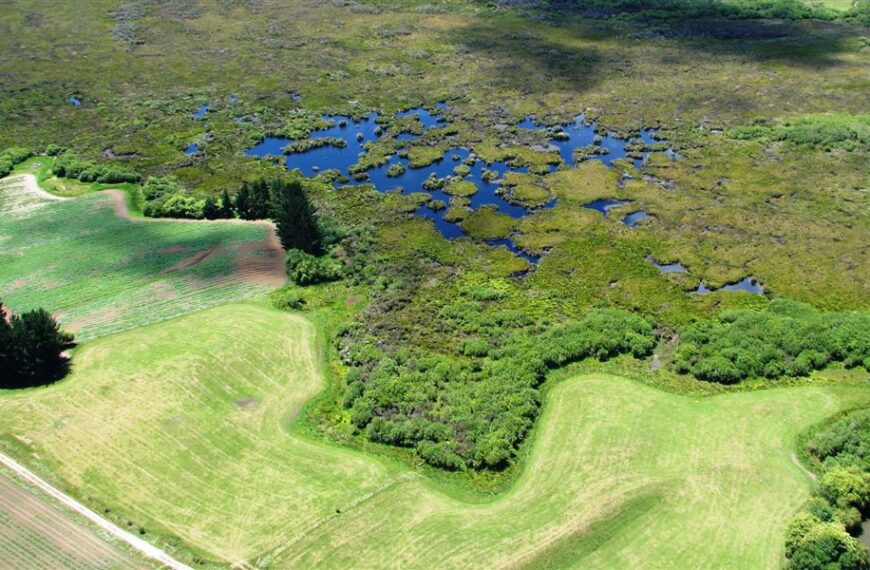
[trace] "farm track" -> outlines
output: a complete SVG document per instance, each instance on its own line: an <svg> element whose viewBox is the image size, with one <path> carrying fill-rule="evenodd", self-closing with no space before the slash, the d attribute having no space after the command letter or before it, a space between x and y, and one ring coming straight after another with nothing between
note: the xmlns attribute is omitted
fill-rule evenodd
<svg viewBox="0 0 870 570"><path fill-rule="evenodd" d="M78 524L49 504L46 500L17 487L7 477L0 477L0 516L6 519L0 527L0 566L26 563L29 568L57 568L80 569L104 568L127 569L142 568L143 566ZM7 455L0 453L0 463L55 502L83 517L116 540L123 542L144 556L174 570L191 570L188 566L179 562L161 550L122 529L59 490ZM20 539L21 528L28 531L27 543Z"/></svg>

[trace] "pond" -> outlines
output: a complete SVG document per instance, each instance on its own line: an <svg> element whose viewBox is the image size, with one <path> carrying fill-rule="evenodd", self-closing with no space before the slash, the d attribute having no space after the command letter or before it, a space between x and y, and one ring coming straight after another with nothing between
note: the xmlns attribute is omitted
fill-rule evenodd
<svg viewBox="0 0 870 570"><path fill-rule="evenodd" d="M656 259L651 256L648 256L644 259L648 262L651 263L658 269L663 273L685 273L689 270L686 267L679 263L671 263L663 264L659 263Z"/></svg>
<svg viewBox="0 0 870 570"><path fill-rule="evenodd" d="M630 159L639 170L651 153L649 147L661 145L663 148L659 151L673 158L679 156L662 141L658 139L659 129L643 129L635 138L621 138L610 132L601 133L597 131L597 122L587 121L582 114L575 117L571 122L551 127L538 124L534 117L528 117L516 124L520 130L539 131L549 136L549 145L558 149L563 162L574 167L578 161L574 151L583 149L582 155L588 159L599 160L608 166L612 166L613 162L620 159Z"/></svg>
<svg viewBox="0 0 870 570"><path fill-rule="evenodd" d="M719 289L708 288L702 280L697 289L691 293L705 295L718 290L734 292L743 292L760 295L765 293L765 288L753 276L748 276L738 281L725 285Z"/></svg>
<svg viewBox="0 0 870 570"><path fill-rule="evenodd" d="M81 99L77 97L72 96L68 98L67 97L66 101L74 106L80 106L83 104L82 103Z"/></svg>
<svg viewBox="0 0 870 570"><path fill-rule="evenodd" d="M466 212L491 204L500 213L520 219L537 209L555 206L555 199L537 208L524 207L505 198L501 182L506 172L528 173L528 166L512 166L506 162L485 163L464 147L448 148L435 162L420 168L411 168L409 159L398 152L390 156L386 164L368 169L354 178L350 170L365 154L365 145L379 140L385 130L377 123L377 113L370 113L357 120L345 115L323 115L330 126L312 131L307 139L331 139L322 145L303 152L288 153L284 150L293 140L282 137L268 137L245 151L245 155L254 157L283 156L287 170L297 169L305 176L315 176L326 170L336 170L351 181L335 184L354 185L371 184L377 191L384 192L401 188L404 193L425 192L432 199L416 211L417 215L430 219L445 238L452 239L466 235L456 217L457 211ZM585 124L580 116L573 122L558 129L564 133L551 142L567 165L576 165L572 152L576 146L595 145L603 151L588 156L588 160L600 160L609 167L615 159L627 157L627 147L633 143L646 145L653 144L657 131L652 129L643 130L636 139L621 139L612 135L596 135L594 123ZM438 102L434 109L412 108L396 114L394 118L416 117L424 131L449 124L444 112L450 108L446 102ZM496 246L503 246L532 263L537 263L538 257L520 250L510 238L487 243ZM610 208L627 203L614 200L599 200L585 206L607 214ZM461 179L475 186L465 185L460 197L452 196L445 189L445 183ZM420 135L400 133L394 139L405 142L416 140ZM530 118L517 126L530 130L542 129ZM455 207L449 220L444 217L452 200ZM635 158L635 165L642 166L643 158Z"/></svg>
<svg viewBox="0 0 870 570"><path fill-rule="evenodd" d="M623 223L630 228L636 228L638 223L642 220L654 217L647 212L643 211L637 211L626 215L623 219Z"/></svg>
<svg viewBox="0 0 870 570"><path fill-rule="evenodd" d="M584 207L590 209L600 212L602 215L607 216L611 209L628 204L630 202L613 199L599 199L585 204Z"/></svg>
<svg viewBox="0 0 870 570"><path fill-rule="evenodd" d="M197 110L192 113L193 118L196 119L204 118L210 109L210 104L206 103L199 106Z"/></svg>

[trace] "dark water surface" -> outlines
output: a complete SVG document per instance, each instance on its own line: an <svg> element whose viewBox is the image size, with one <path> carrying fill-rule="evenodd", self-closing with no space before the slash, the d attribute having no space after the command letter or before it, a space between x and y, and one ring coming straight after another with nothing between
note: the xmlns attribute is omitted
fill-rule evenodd
<svg viewBox="0 0 870 570"><path fill-rule="evenodd" d="M285 154L283 149L293 140L280 137L268 137L244 152L248 157L283 156L287 170L297 169L305 176L314 176L326 170L336 170L349 179L349 185L372 184L380 193L401 188L404 193L425 192L434 200L440 200L449 205L451 196L442 189L424 189L424 182L432 178L447 179L456 176L455 169L464 163L471 171L461 179L475 184L477 192L468 198L471 210L486 205L494 205L498 212L520 219L535 210L506 200L502 188L503 175L508 172L528 173L528 167L514 167L505 162L484 163L464 147L450 148L434 163L421 168L411 168L408 159L394 153L386 164L366 170L363 180L355 180L349 171L365 153L365 145L378 140L383 134L376 121L377 113L371 113L358 120L342 115L327 115L323 117L331 126L313 131L309 138L330 138L343 140L344 146L327 145L300 153ZM598 160L611 167L614 160L628 157L626 147L633 143L655 144L656 129L646 129L636 139L622 139L610 134L596 135L594 123L585 124L580 115L571 123L554 128L540 127L532 117L521 122L516 127L527 130L543 130L557 137L549 143L557 149L566 165L575 166L573 154L575 148L593 145L601 151L589 155L588 160ZM449 124L444 112L451 107L441 101L434 109L414 108L398 113L395 118L416 116L425 131ZM445 208L436 211L425 205L417 209L417 215L431 219L444 237L451 239L465 235L459 224L444 220ZM495 246L504 246L533 264L539 259L517 248L511 239L487 242ZM600 200L586 205L607 215L609 208L626 203L612 200ZM395 165L401 165L405 171L399 176L387 176L388 171ZM400 141L414 141L419 135L401 133L394 138ZM208 110L208 105L203 105L194 115L201 118ZM645 157L632 159L637 167L642 167ZM539 207L546 208L556 205L553 200ZM642 218L633 219L627 225L632 226ZM636 212L633 216L649 216L644 212ZM485 180L483 171L491 171Z"/></svg>

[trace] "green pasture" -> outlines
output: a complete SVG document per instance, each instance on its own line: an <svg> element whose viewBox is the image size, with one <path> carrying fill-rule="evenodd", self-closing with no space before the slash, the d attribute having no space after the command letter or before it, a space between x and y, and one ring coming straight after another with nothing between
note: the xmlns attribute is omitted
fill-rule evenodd
<svg viewBox="0 0 870 570"><path fill-rule="evenodd" d="M619 377L597 374L578 377L557 384L550 392L521 475L505 494L484 497L448 483L437 483L399 463L311 439L293 426L305 403L323 389L317 330L305 319L253 303L226 305L93 341L76 350L72 377L46 388L0 394L0 430L4 444L40 470L53 473L76 494L120 520L145 529L146 537L182 554L187 550L166 537L177 536L198 556L221 564L245 562L259 567L380 568L568 567L621 568L672 568L676 560L684 567L770 568L781 562L784 525L809 494L811 480L792 457L799 434L839 411L870 402L870 390L825 385L797 387L696 398L662 392Z"/></svg>
<svg viewBox="0 0 870 570"><path fill-rule="evenodd" d="M269 230L265 225L225 223L192 223L169 221L134 222L119 216L112 208L120 197L107 193L92 193L74 199L52 201L28 189L20 178L7 178L0 183L0 297L14 312L44 307L57 315L62 324L75 332L78 340L85 340L268 291L271 287L260 282L257 271L246 273L238 267L245 251L247 257L265 256L269 253L258 246L267 239Z"/></svg>

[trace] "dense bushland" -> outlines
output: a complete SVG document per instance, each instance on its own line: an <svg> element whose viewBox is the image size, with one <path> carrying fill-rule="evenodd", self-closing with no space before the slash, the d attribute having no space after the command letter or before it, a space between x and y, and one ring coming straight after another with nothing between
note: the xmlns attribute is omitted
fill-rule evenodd
<svg viewBox="0 0 870 570"><path fill-rule="evenodd" d="M0 300L0 387L5 389L30 387L48 384L63 378L67 374L69 367L68 359L62 353L72 345L73 336L60 330L59 325L47 311L39 309L17 315L5 309Z"/></svg>
<svg viewBox="0 0 870 570"><path fill-rule="evenodd" d="M112 183L137 183L140 179L139 173L104 164L79 159L71 152L67 151L57 156L52 167L52 172L55 176L75 179L83 182Z"/></svg>
<svg viewBox="0 0 870 570"><path fill-rule="evenodd" d="M455 355L414 354L409 350L387 355L370 342L355 344L348 349L347 358L355 367L349 374L345 405L349 408L353 424L374 441L414 448L427 463L450 469L474 468L500 469L509 465L539 411L540 395L538 388L549 370L586 358L606 359L622 354L644 357L652 351L655 341L651 325L642 318L618 309L593 311L580 321L563 325L542 334L515 333L500 346L493 347L479 334L463 342ZM521 312L506 311L489 318L469 305L448 308L442 318L476 323L475 329L521 328L531 324Z"/></svg>
<svg viewBox="0 0 870 570"><path fill-rule="evenodd" d="M861 366L870 369L870 312L820 312L805 304L783 300L775 300L762 312L748 310L726 311L717 319L702 320L682 330L674 361L675 369L681 373L689 373L702 380L725 383L734 383L747 378L777 378L781 376L804 376L833 362L841 362L847 367Z"/></svg>
<svg viewBox="0 0 870 570"><path fill-rule="evenodd" d="M3 150L0 154L0 177L6 176L12 172L14 166L22 162L33 155L29 149L15 147L11 147Z"/></svg>
<svg viewBox="0 0 870 570"><path fill-rule="evenodd" d="M786 141L796 145L829 150L839 148L850 151L870 151L870 114L853 115L841 113L809 115L775 124L763 119L758 120L753 124L732 129L727 133L734 138L745 140L758 140L763 142Z"/></svg>
<svg viewBox="0 0 870 570"><path fill-rule="evenodd" d="M867 569L870 565L867 551L855 537L861 532L861 520L867 516L870 505L870 409L848 415L814 436L807 443L807 451L821 472L819 483L813 497L801 513L792 520L787 530L786 551L790 568L804 570L823 568L834 570Z"/></svg>
<svg viewBox="0 0 870 570"><path fill-rule="evenodd" d="M738 20L761 19L785 19L789 20L816 19L828 20L843 19L866 23L868 15L868 6L864 0L859 0L850 10L841 12L819 3L812 3L801 0L544 0L540 5L552 10L564 10L603 15L615 15L624 14L634 18L649 20L676 20L683 21L693 19L725 18Z"/></svg>

